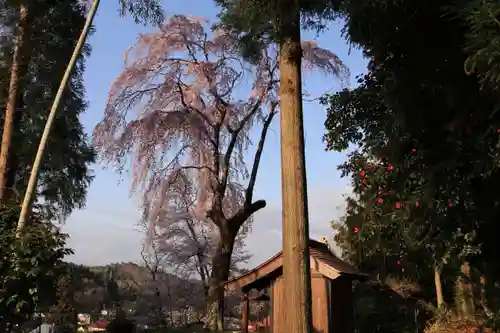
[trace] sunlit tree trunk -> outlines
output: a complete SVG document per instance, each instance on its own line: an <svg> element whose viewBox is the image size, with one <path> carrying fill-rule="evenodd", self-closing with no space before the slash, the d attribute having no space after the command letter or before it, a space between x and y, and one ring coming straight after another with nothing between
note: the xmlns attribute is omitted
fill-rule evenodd
<svg viewBox="0 0 500 333"><path fill-rule="evenodd" d="M14 178L15 172L8 170L15 165L10 165L12 150L12 140L16 130L15 125L20 123L16 119L17 102L21 93L21 89L20 84L22 79L26 72L27 59L26 54L26 49L28 46L29 31L28 31L28 9L25 4L21 4L19 11L19 20L17 25L16 38L14 47L14 51L11 68L11 74L5 112L0 153L0 202L4 202L8 192L7 186L9 183L12 187L13 181L8 179L9 176Z"/></svg>
<svg viewBox="0 0 500 333"><path fill-rule="evenodd" d="M282 218L283 264L286 301L287 331L297 333L312 333L310 262L309 258L309 241L306 172L305 162L301 78L301 63L302 53L300 35L300 18L298 2L287 6L292 7L290 12L283 8L281 28L279 61L280 65L280 112L282 191Z"/></svg>
<svg viewBox="0 0 500 333"><path fill-rule="evenodd" d="M438 309L441 309L444 304L444 300L442 288L441 277L441 273L440 269L437 264L434 267L434 276L436 295L437 305Z"/></svg>
<svg viewBox="0 0 500 333"><path fill-rule="evenodd" d="M474 303L472 282L471 277L470 266L470 262L463 262L461 266L461 275L459 280L460 286L461 298L462 296L461 303L461 308L462 316L466 318L473 318L475 314L475 310Z"/></svg>

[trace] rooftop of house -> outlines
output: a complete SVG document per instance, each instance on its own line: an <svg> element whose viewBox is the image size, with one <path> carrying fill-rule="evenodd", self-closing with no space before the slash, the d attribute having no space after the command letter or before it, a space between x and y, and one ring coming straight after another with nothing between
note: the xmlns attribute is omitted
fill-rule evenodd
<svg viewBox="0 0 500 333"><path fill-rule="evenodd" d="M89 326L89 328L94 328L105 329L107 327L108 323L105 321L96 321L95 323L91 323Z"/></svg>
<svg viewBox="0 0 500 333"><path fill-rule="evenodd" d="M361 279L367 276L359 271L356 268L337 257L329 248L327 244L323 241L317 241L311 239L309 245L311 270L315 271L332 280L342 276L347 276L353 279ZM226 290L231 290L242 289L247 290L254 289L261 290L269 286L271 281L282 275L283 256L283 252L281 251L260 265L244 274L229 280L225 283Z"/></svg>

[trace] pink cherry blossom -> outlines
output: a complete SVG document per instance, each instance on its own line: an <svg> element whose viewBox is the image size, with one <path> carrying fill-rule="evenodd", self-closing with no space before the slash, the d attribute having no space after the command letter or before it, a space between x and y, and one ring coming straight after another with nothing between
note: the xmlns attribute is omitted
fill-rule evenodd
<svg viewBox="0 0 500 333"><path fill-rule="evenodd" d="M93 142L100 154L101 160L132 175L132 192L141 195L144 225L148 228L149 239L161 242L164 249L181 257L191 254L199 248L210 249L207 258L210 258L223 233L231 229L239 231L236 241L236 251L251 227L253 213L266 205L262 200L253 201L253 191L266 136L274 116L279 112L279 70L276 47L270 44L261 51L261 56L257 64L246 63L242 60L230 34L222 27L210 32L206 19L177 15L172 17L158 31L140 34L135 45L129 48L124 54L124 69L111 86L103 118L94 129ZM320 48L315 42L304 41L303 45L304 69L318 69L344 80L349 72L333 52ZM236 217L238 225L229 225Z"/></svg>

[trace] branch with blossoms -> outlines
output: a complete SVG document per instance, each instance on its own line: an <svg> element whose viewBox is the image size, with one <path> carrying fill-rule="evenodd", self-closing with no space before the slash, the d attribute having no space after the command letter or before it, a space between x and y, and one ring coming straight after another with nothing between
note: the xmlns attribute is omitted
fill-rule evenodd
<svg viewBox="0 0 500 333"><path fill-rule="evenodd" d="M271 44L262 49L259 62L247 63L241 59L239 49L230 33L220 27L209 33L206 28L208 22L200 18L178 15L171 18L157 31L139 36L137 43L125 53L125 69L117 78L111 87L103 119L94 129L93 140L102 160L117 167L119 171L130 170L132 175L132 192L138 192L142 197L143 218L150 235L157 233L165 251L171 254L172 262L190 263L190 269L209 281L210 303L220 294L217 290L238 262L244 262L249 256L242 250L245 237L250 230L254 213L266 206L265 200L254 200L254 190L268 132L274 118L279 111L279 69L276 48ZM303 45L304 70L317 69L343 79L349 73L333 52L320 48L315 42L305 41ZM253 145L251 135L258 133L258 141L252 158L246 158ZM249 93L242 93L246 87Z"/></svg>
<svg viewBox="0 0 500 333"><path fill-rule="evenodd" d="M125 53L125 71L118 76L111 89L103 121L99 123L94 132L94 141L104 160L123 168L128 162L132 162L133 190L148 196L167 191L180 173L186 173L198 189L197 215L207 214L217 225L238 212L238 222L234 228L238 229L249 216L265 205L263 201L251 202L258 168L267 131L277 111L278 63L272 48L264 50L257 66L243 63L230 35L221 28L215 30L210 38L204 28L202 19L174 15L159 31L148 34L141 34L136 45ZM336 55L329 51L319 48L315 42L305 41L303 45L306 69L316 68L343 77L347 72ZM234 182L246 178L247 170L243 155L250 144L249 132L256 123L262 124L263 128L258 151L252 163L248 187L244 190ZM252 94L245 100L234 99L235 90L249 74L254 80ZM136 120L127 121L132 110L137 112ZM243 200L236 200L240 191L245 192L241 196ZM240 211L244 205L246 211Z"/></svg>

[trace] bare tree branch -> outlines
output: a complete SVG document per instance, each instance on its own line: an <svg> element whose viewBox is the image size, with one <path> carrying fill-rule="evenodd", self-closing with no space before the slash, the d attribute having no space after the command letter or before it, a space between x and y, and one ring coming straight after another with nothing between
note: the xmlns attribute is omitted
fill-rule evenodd
<svg viewBox="0 0 500 333"><path fill-rule="evenodd" d="M264 122L261 134L255 155L250 176L249 181L245 195L245 205L250 205L252 201L253 193L254 188L261 159L268 130L274 116L277 112L275 111L276 107L275 103L271 108L271 109L267 117Z"/></svg>

